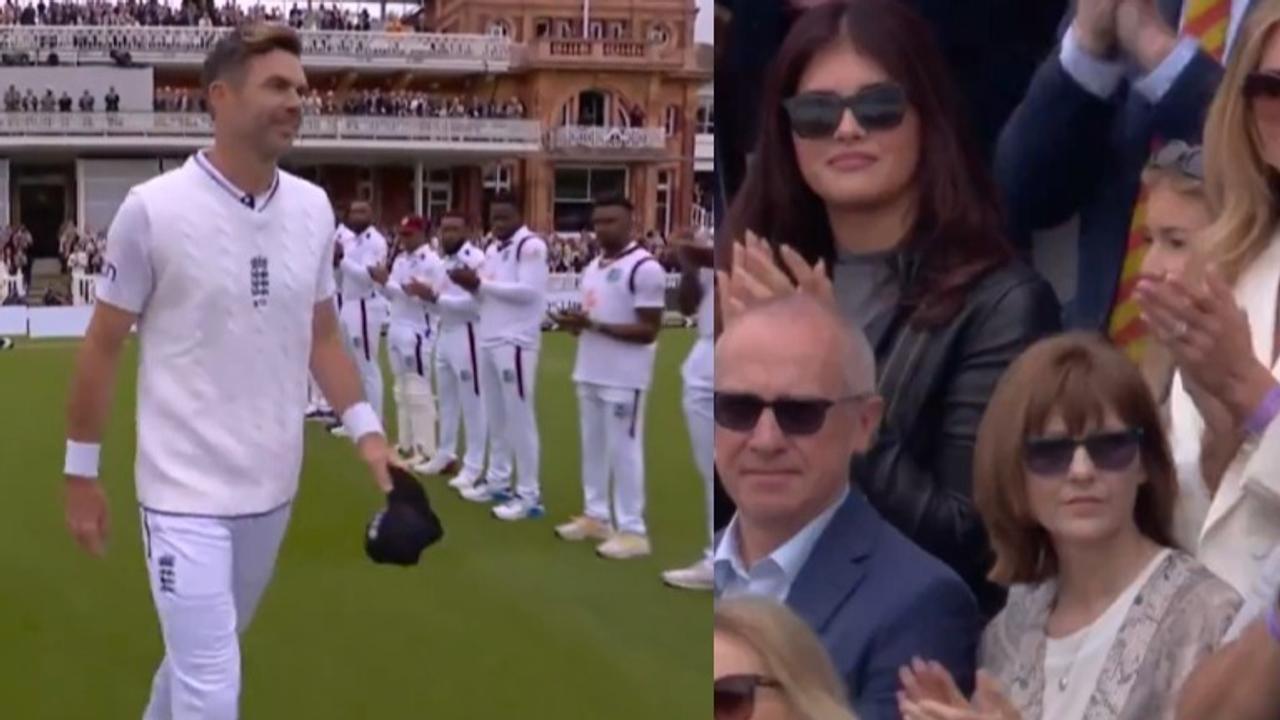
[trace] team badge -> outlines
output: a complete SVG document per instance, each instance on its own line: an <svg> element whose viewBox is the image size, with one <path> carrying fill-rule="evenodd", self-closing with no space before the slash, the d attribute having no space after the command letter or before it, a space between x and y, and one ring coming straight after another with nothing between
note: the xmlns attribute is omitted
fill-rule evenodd
<svg viewBox="0 0 1280 720"><path fill-rule="evenodd" d="M614 416L618 419L625 419L630 417L630 410L624 405L614 405Z"/></svg>
<svg viewBox="0 0 1280 720"><path fill-rule="evenodd" d="M470 371L466 370L461 370L459 374L461 381L466 382L471 382L472 378Z"/></svg>
<svg viewBox="0 0 1280 720"><path fill-rule="evenodd" d="M515 383L515 374L514 370L508 368L502 370L502 378L503 382L508 383Z"/></svg>
<svg viewBox="0 0 1280 720"><path fill-rule="evenodd" d="M621 268L613 268L607 273L606 278L606 282L617 282L621 277Z"/></svg>

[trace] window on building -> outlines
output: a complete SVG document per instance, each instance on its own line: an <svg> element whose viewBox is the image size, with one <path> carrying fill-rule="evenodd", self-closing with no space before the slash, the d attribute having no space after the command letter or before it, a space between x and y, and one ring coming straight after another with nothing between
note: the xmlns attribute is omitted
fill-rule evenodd
<svg viewBox="0 0 1280 720"><path fill-rule="evenodd" d="M485 207L489 207L493 198L496 194L509 192L513 189L515 169L513 165L501 163L494 163L485 167L482 182Z"/></svg>
<svg viewBox="0 0 1280 720"><path fill-rule="evenodd" d="M578 103L577 124L584 126L605 126L607 115L606 111L607 99L604 93L594 90L588 90L580 93L578 97Z"/></svg>
<svg viewBox="0 0 1280 720"><path fill-rule="evenodd" d="M374 203L374 182L372 168L364 167L359 169L355 188L356 200Z"/></svg>
<svg viewBox="0 0 1280 720"><path fill-rule="evenodd" d="M453 192L453 174L450 168L435 168L425 172L423 188L422 208L427 217L433 219L438 218L445 212L452 208Z"/></svg>
<svg viewBox="0 0 1280 720"><path fill-rule="evenodd" d="M540 19L535 22L535 36L538 38L545 38L550 37L552 30L551 20L547 19Z"/></svg>
<svg viewBox="0 0 1280 720"><path fill-rule="evenodd" d="M699 106L697 112L697 133L702 134L713 134L715 125L714 120L714 104L710 101L703 101Z"/></svg>
<svg viewBox="0 0 1280 720"><path fill-rule="evenodd" d="M677 134L680 128L680 108L674 105L666 106L664 113L664 126L667 137L671 137Z"/></svg>
<svg viewBox="0 0 1280 720"><path fill-rule="evenodd" d="M508 21L503 19L496 19L489 22L486 31L488 35L496 37L510 38L513 34L512 27Z"/></svg>
<svg viewBox="0 0 1280 720"><path fill-rule="evenodd" d="M672 204L673 196L673 172L669 170L660 170L657 174L655 211L653 228L657 230L665 237L669 236L671 231Z"/></svg>
<svg viewBox="0 0 1280 720"><path fill-rule="evenodd" d="M575 36L574 27L573 22L566 20L560 20L555 22L556 38L571 38Z"/></svg>
<svg viewBox="0 0 1280 720"><path fill-rule="evenodd" d="M627 39L629 35L626 21L609 21L607 25L609 37L613 39Z"/></svg>
<svg viewBox="0 0 1280 720"><path fill-rule="evenodd" d="M553 196L553 211L555 232L578 233L589 227L593 198L606 194L626 194L628 179L626 167L562 167L555 170L555 184Z"/></svg>
<svg viewBox="0 0 1280 720"><path fill-rule="evenodd" d="M670 28L664 23L659 22L649 26L647 36L650 43L659 46L665 46L670 42L672 35Z"/></svg>
<svg viewBox="0 0 1280 720"><path fill-rule="evenodd" d="M603 39L605 36L605 27L602 21L597 20L595 21L591 21L589 25L589 37L592 39Z"/></svg>

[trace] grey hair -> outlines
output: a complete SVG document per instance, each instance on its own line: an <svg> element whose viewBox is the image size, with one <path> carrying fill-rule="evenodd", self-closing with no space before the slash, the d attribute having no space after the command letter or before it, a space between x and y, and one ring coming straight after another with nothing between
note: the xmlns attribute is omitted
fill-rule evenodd
<svg viewBox="0 0 1280 720"><path fill-rule="evenodd" d="M845 392L854 395L874 393L876 389L876 361L872 347L861 328L849 323L827 304L803 292L794 292L751 306L735 318L726 329L726 335L732 327L752 318L777 321L793 324L803 323L816 329L834 343L845 386Z"/></svg>

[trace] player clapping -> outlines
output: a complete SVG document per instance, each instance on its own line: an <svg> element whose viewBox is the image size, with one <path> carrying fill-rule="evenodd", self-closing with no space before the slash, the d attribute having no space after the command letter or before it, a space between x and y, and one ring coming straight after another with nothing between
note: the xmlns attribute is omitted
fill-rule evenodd
<svg viewBox="0 0 1280 720"><path fill-rule="evenodd" d="M599 540L598 555L621 560L650 554L650 545L644 516L645 496L643 441L645 397L652 380L656 344L665 304L666 274L655 258L632 238L632 204L623 197L598 198L592 212L592 222L602 253L586 267L582 280L582 308L557 312L552 319L580 337L573 376L578 389L582 450L583 514L556 528L557 536L570 541Z"/></svg>

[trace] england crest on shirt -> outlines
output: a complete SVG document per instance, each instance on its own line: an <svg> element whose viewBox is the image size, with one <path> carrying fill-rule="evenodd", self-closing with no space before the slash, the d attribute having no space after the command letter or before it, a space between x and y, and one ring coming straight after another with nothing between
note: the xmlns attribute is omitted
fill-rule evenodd
<svg viewBox="0 0 1280 720"><path fill-rule="evenodd" d="M259 255L250 259L250 288L253 307L260 308L267 304L269 293L269 282L268 259L264 256Z"/></svg>

